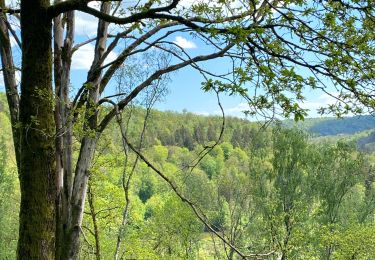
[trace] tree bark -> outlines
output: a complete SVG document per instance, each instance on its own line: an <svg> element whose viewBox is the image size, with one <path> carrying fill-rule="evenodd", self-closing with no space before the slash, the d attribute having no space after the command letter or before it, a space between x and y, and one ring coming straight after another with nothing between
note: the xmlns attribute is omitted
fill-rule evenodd
<svg viewBox="0 0 375 260"><path fill-rule="evenodd" d="M70 199L71 195L73 174L72 169L72 136L73 138L72 122L69 118L70 110L69 90L70 82L70 72L72 53L72 48L74 36L74 11L72 11L54 18L54 78L56 99L55 104L56 140L56 179L57 186L56 211L56 250L55 259L61 259L64 241L64 236L66 236L66 230L68 223L68 219L70 207ZM64 40L64 24L66 24L66 35ZM55 0L56 4L62 0Z"/></svg>
<svg viewBox="0 0 375 260"><path fill-rule="evenodd" d="M72 193L70 214L69 216L68 223L67 232L64 241L62 252L62 259L77 259L79 251L80 243L80 239L81 228L83 217L84 206L87 189L87 185L89 176L89 171L88 171L92 161L96 144L96 138L86 137L82 141L80 153L77 164L75 174L74 188Z"/></svg>
<svg viewBox="0 0 375 260"><path fill-rule="evenodd" d="M101 78L101 72L96 70L101 64L103 55L106 49L108 23L103 21L99 20L98 26L94 60L91 68L89 72L87 81L88 95L86 105L85 120L83 129L85 133L85 135L82 140L80 152L75 171L73 186L71 197L67 231L64 243L63 259L77 259L80 246L80 237L83 215L85 199L87 191L89 177L89 173L96 146L97 141L100 135L97 131L97 105L99 97L99 93ZM104 2L101 7L101 12L105 13L109 13L110 9L110 2Z"/></svg>
<svg viewBox="0 0 375 260"><path fill-rule="evenodd" d="M21 192L20 221L19 236L17 255L17 259L54 259L55 249L55 199L56 195L55 176L55 146L54 142L55 126L53 109L54 105L54 98L52 86L52 67L51 34L52 23L46 11L50 4L48 0L21 0L22 67L21 90L20 117L21 129L19 175Z"/></svg>
<svg viewBox="0 0 375 260"><path fill-rule="evenodd" d="M63 153L64 149L63 145L64 139L62 119L64 116L64 102L62 94L63 90L62 77L62 56L63 34L64 30L63 25L62 16L61 14L53 19L53 25L54 51L54 72L55 94L55 115L56 133L58 133L55 140L56 158L56 189L57 187L56 196L56 239L55 258L60 260L61 250L61 243L63 240L64 231L63 233L64 198L63 189L64 185L63 178L64 169L63 158ZM60 0L56 0L55 3L61 2ZM58 134L61 130L62 134Z"/></svg>

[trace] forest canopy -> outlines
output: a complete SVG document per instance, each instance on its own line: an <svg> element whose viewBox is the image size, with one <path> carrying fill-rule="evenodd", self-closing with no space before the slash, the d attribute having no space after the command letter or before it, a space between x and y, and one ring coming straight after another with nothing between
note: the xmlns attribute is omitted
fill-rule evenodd
<svg viewBox="0 0 375 260"><path fill-rule="evenodd" d="M234 118L228 118L222 141L193 170L182 166L192 164L199 154L203 143L208 143L220 133L221 118L197 116L190 113L180 114L152 110L142 146L143 153L176 184L184 195L205 211L209 222L243 252L271 253L266 258L273 259L277 257L319 259L330 257L334 259L346 259L354 256L359 258L370 259L375 256L374 217L374 154L361 154L356 149L355 143L349 143L342 139L338 142L322 143L298 129L283 129L276 126L263 130L258 124ZM103 259L112 258L116 252L121 258L190 259L236 258L235 252L210 233L183 201L172 192L166 182L142 161L135 163L137 155L129 153L127 160L122 147L120 135L115 124L104 135L98 147L91 172L82 231L84 235L79 256L85 259L94 257ZM16 168L9 138L11 133L9 119L4 112L0 112L1 120L0 187L2 196L0 200L1 215L0 222L0 258L14 258L16 249L19 194ZM129 126L129 135L136 139L146 111L138 108L133 111ZM131 172L133 176L126 195L122 182ZM128 210L124 223L123 213L127 206ZM120 233L122 242L117 248Z"/></svg>

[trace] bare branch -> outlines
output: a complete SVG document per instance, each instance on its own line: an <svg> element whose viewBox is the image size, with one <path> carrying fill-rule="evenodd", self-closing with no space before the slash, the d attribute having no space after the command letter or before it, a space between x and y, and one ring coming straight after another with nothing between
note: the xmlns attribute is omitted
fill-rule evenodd
<svg viewBox="0 0 375 260"><path fill-rule="evenodd" d="M112 77L115 72L121 65L132 51L149 38L151 37L161 30L170 27L177 25L177 23L166 23L168 24L161 25L154 28L148 32L143 35L132 43L129 47L122 51L122 52L113 62L106 64L106 65L99 68L99 67L96 69L102 70L108 67L110 67L108 69L103 76L103 78L101 82L100 91L101 92L103 92L105 88L109 81ZM113 49L113 44L111 43L108 49Z"/></svg>
<svg viewBox="0 0 375 260"><path fill-rule="evenodd" d="M159 79L163 75L177 70L192 64L199 62L221 57L229 50L235 45L231 43L218 52L206 55L197 56L189 60L173 65L163 69L161 69L155 72L146 80L135 88L125 99L121 100L118 104L118 108L121 110L131 101L144 89L150 85L153 81ZM99 125L97 130L99 133L103 132L106 127L116 114L116 109L114 109L106 115Z"/></svg>
<svg viewBox="0 0 375 260"><path fill-rule="evenodd" d="M11 25L8 21L7 19L3 19L5 24L15 40L19 48L22 48L21 43L21 42L15 31L11 26Z"/></svg>

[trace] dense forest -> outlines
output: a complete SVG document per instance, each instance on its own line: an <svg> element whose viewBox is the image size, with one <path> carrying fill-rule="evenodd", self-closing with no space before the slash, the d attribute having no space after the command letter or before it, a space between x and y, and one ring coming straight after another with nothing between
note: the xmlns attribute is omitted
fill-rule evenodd
<svg viewBox="0 0 375 260"><path fill-rule="evenodd" d="M361 137L334 136L329 143L301 129L306 127L284 127L285 124L273 124L266 128L261 124L237 118L225 118L223 129L223 118L215 116L204 117L189 113L163 112L130 107L122 112L129 138L141 153L137 154L123 144L120 130L113 125L106 131L98 146L90 172L89 185L82 228L80 259L111 259L116 255L120 259L237 259L236 249L267 259L375 259L375 158L373 154L358 151L357 140ZM18 215L20 195L16 165L11 139L10 121L5 102L5 96L0 94L0 259L15 259L18 230ZM76 157L81 133L77 130L73 144ZM234 247L229 247L217 235L225 238ZM315 130L326 120L316 120ZM336 121L339 129L344 121ZM141 160L140 155L147 159Z"/></svg>

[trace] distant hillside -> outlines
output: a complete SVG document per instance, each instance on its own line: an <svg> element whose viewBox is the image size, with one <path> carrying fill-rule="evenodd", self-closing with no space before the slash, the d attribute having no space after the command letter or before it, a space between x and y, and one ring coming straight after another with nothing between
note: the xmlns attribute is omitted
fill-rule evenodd
<svg viewBox="0 0 375 260"><path fill-rule="evenodd" d="M163 111L153 110L150 115L147 130L147 134L144 139L144 144L147 148L156 145L185 147L192 151L196 145L206 146L219 138L223 122L221 116L202 116L187 112L180 113L168 111ZM248 121L243 119L232 117L225 117L225 130L223 133L221 141L227 142L231 143L234 147L261 149L268 146L267 142L270 131L265 131L259 127L258 123ZM145 110L141 108L125 109L123 116L127 122L127 131L134 139L139 138L143 125L143 120L145 116ZM106 132L111 139L121 144L121 135L118 131L117 127L113 121L112 124ZM8 114L5 94L0 92L0 113L4 118ZM0 132L3 127L5 121L10 121L0 118ZM7 127L5 131L10 133L10 127ZM80 139L78 132L76 138Z"/></svg>
<svg viewBox="0 0 375 260"><path fill-rule="evenodd" d="M375 151L375 116L365 115L364 116L360 116L341 118L309 118L304 121L296 123L291 120L285 120L284 125L288 127L294 127L296 126L312 134L317 140L325 142L336 141L343 138L357 142L359 149L363 151Z"/></svg>
<svg viewBox="0 0 375 260"><path fill-rule="evenodd" d="M187 112L180 113L172 112L164 112L153 110L151 118L152 122L149 124L146 142L148 146L159 144L167 146L174 145L187 148L191 150L198 144L204 145L211 141L216 140L219 136L222 119L217 116L201 116ZM340 119L332 118L309 118L304 121L296 123L291 120L286 120L282 123L287 127L298 127L310 133L321 140L335 139L340 138L346 138L357 141L360 149L365 150L373 150L372 147L375 146L375 117L371 116L357 116ZM259 128L259 124L242 119L229 117L225 121L226 126L222 141L229 142L235 147L239 146L243 148L250 146L260 148L266 146L265 137L269 131L265 131L262 135L263 130ZM129 130L136 137L142 126L141 122L144 116L144 110L140 108L134 110ZM8 111L6 103L6 98L4 93L0 93L0 131L5 130L4 126L9 124ZM117 132L113 131L110 135L115 140L120 138ZM10 131L9 126L5 132Z"/></svg>
<svg viewBox="0 0 375 260"><path fill-rule="evenodd" d="M307 129L310 132L322 136L333 135L348 134L352 134L367 130L374 129L375 127L375 117L367 115L365 116L360 116L350 117L339 119L332 118L317 122Z"/></svg>
<svg viewBox="0 0 375 260"><path fill-rule="evenodd" d="M303 121L296 123L292 120L287 120L283 121L284 125L288 127L294 127L296 126L316 136L323 136L346 135L350 135L364 131L368 130L375 129L375 117L368 115L361 116L350 117L340 118L308 118Z"/></svg>

